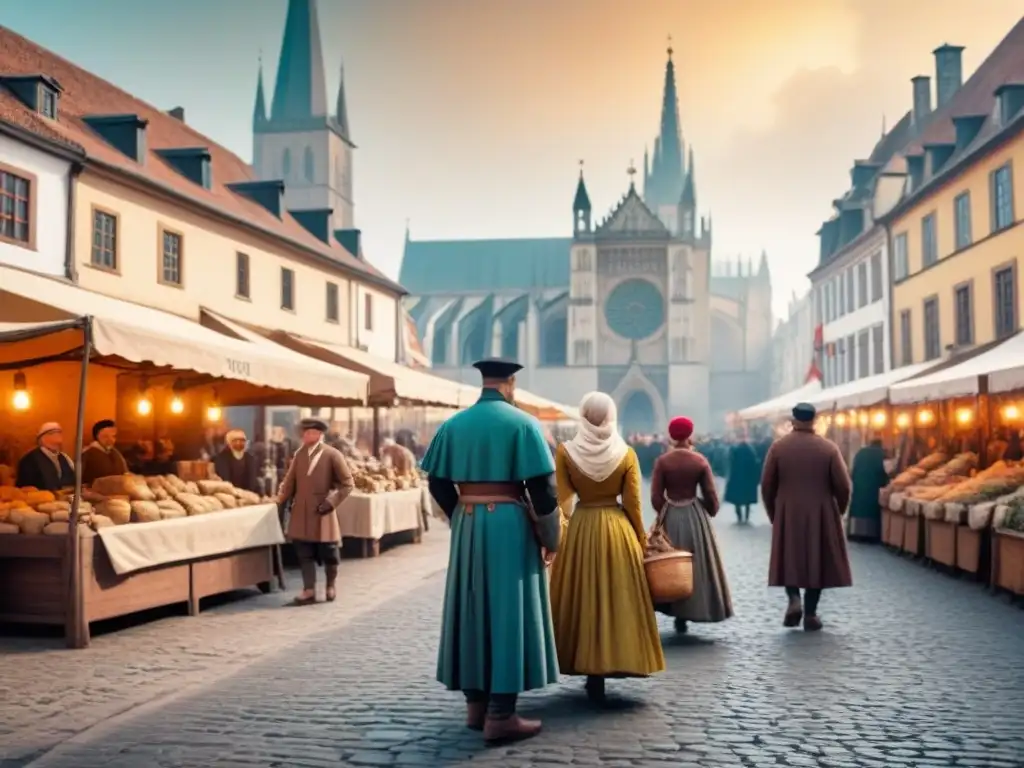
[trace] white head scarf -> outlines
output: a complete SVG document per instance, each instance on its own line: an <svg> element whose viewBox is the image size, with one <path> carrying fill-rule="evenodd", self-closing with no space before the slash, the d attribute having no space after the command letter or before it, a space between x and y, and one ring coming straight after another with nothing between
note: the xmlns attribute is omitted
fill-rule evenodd
<svg viewBox="0 0 1024 768"><path fill-rule="evenodd" d="M619 433L617 422L617 409L613 399L607 394L600 392L591 392L584 396L579 407L580 418L576 436L565 444L566 451L577 468L591 480L601 482L609 477L619 465L628 450L628 446Z"/></svg>

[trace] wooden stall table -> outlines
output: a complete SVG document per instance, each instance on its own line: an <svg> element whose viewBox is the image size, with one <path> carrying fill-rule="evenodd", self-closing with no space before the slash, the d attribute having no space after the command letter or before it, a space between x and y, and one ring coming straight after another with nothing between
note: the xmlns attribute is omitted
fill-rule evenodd
<svg viewBox="0 0 1024 768"><path fill-rule="evenodd" d="M420 543L422 539L424 509L429 510L429 495L425 487L372 494L354 491L337 510L342 539L356 539L358 551L362 557L375 557L379 555L381 538L393 534L411 531L414 543Z"/></svg>
<svg viewBox="0 0 1024 768"><path fill-rule="evenodd" d="M1002 589L1019 596L1024 594L1024 533L1013 531L1003 528L995 528L992 533L991 582L993 589Z"/></svg>
<svg viewBox="0 0 1024 768"><path fill-rule="evenodd" d="M90 623L164 606L187 602L191 616L198 613L200 598L253 586L269 591L274 577L273 550L284 541L275 504L254 506L177 519L109 527L81 537L81 574L84 638L88 643ZM0 541L0 622L65 626L70 606L68 536L2 535Z"/></svg>

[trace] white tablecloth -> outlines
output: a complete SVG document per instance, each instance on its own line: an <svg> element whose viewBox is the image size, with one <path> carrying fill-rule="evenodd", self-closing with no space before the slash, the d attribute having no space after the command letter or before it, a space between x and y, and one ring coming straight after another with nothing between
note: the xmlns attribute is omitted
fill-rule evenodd
<svg viewBox="0 0 1024 768"><path fill-rule="evenodd" d="M425 503L429 503L429 496L424 488L412 489L373 494L354 492L344 501L337 511L342 537L364 538L377 540L388 534L411 530L420 530L422 526L422 513Z"/></svg>
<svg viewBox="0 0 1024 768"><path fill-rule="evenodd" d="M251 548L284 544L284 538L275 504L263 504L201 515L143 523L136 523L103 528L98 531L116 575L121 575L145 568L208 557Z"/></svg>

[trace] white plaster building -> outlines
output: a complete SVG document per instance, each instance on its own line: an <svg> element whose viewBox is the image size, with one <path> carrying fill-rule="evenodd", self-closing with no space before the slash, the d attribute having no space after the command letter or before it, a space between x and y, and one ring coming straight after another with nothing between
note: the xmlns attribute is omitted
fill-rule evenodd
<svg viewBox="0 0 1024 768"><path fill-rule="evenodd" d="M47 141L8 122L0 122L0 263L53 276L69 276L69 207L73 173L77 173L84 154L64 142ZM7 88L16 88L18 78L2 78L2 84Z"/></svg>
<svg viewBox="0 0 1024 768"><path fill-rule="evenodd" d="M798 297L794 294L789 304L787 319L779 323L774 333L772 341L772 389L771 393L773 397L794 391L804 385L811 370L814 359L814 324L813 305L810 292Z"/></svg>

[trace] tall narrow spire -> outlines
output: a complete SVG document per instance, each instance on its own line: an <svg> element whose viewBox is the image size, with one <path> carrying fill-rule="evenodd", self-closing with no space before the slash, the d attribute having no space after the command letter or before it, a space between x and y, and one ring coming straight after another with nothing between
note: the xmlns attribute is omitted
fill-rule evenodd
<svg viewBox="0 0 1024 768"><path fill-rule="evenodd" d="M349 140L350 136L350 131L347 112L347 107L345 91L345 79L344 64L342 63L340 70L340 75L339 84L336 102L335 119L343 137Z"/></svg>
<svg viewBox="0 0 1024 768"><path fill-rule="evenodd" d="M289 0L284 33L271 109L271 122L299 121L327 117L326 90L320 33L317 15L316 0Z"/></svg>
<svg viewBox="0 0 1024 768"><path fill-rule="evenodd" d="M683 205L692 209L696 209L695 172L692 147L689 151L684 183L679 202Z"/></svg>
<svg viewBox="0 0 1024 768"><path fill-rule="evenodd" d="M262 67L262 56L261 54L258 70L258 77L254 109L253 114L253 126L255 130L266 123L267 119L265 98Z"/></svg>
<svg viewBox="0 0 1024 768"><path fill-rule="evenodd" d="M680 200L685 180L683 157L683 149L678 112L678 97L673 56L674 52L670 37L667 51L668 55L665 70L659 132L655 142L655 148L649 173L649 178L644 191L645 200L649 206L656 210L664 206L676 206Z"/></svg>

